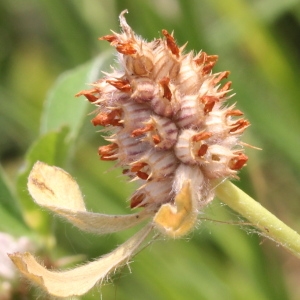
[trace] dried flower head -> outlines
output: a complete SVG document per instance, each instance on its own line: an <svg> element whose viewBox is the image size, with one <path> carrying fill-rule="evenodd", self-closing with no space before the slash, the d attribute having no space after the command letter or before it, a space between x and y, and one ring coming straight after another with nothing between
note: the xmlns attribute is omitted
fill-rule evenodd
<svg viewBox="0 0 300 300"><path fill-rule="evenodd" d="M77 96L84 95L91 102L98 107L97 114L91 122L96 126L103 126L110 135L105 139L111 143L98 149L101 160L115 160L123 169L123 173L132 180L138 181L140 186L130 199L130 208L151 207L158 211L153 222L165 232L174 237L180 236L188 232L197 218L192 218L191 226L175 227L169 226L161 220L161 215L166 209L172 211L177 209L175 198L185 185L189 185L193 214L195 214L213 199L212 181L216 179L229 178L237 178L237 172L246 164L247 158L239 141L241 135L250 123L241 117L243 113L232 106L226 106L226 102L231 96L227 94L230 90L231 81L221 85L221 81L229 75L228 71L213 74L212 70L219 57L215 55L208 55L202 51L196 55L183 53L184 47L178 47L172 34L162 29L163 38L148 42L135 35L124 18L125 10L120 16L120 21L123 32L105 36L99 39L108 41L118 52L120 67L93 84L93 89L80 92Z"/></svg>
<svg viewBox="0 0 300 300"><path fill-rule="evenodd" d="M102 126L107 133L106 140L110 143L98 149L101 160L116 161L116 165L123 168L123 174L133 181L138 182L139 186L130 199L130 208L143 208L136 213L122 216L93 213L86 210L82 196L78 186L71 176L61 169L37 162L31 172L28 182L28 189L36 203L63 217L80 229L100 234L114 232L129 228L147 219L151 219L150 223L126 242L109 254L97 260L69 271L59 272L51 272L40 265L32 255L16 253L11 258L23 274L51 294L60 297L65 297L84 294L98 282L102 283L105 278L118 267L125 264L142 246L143 242L154 227L167 235L176 238L187 234L196 225L198 213L214 198L214 181L229 178L237 178L237 172L248 162L239 137L249 125L248 121L242 118L243 112L225 104L230 97L230 81L222 85L221 81L229 75L228 71L213 74L212 70L218 57L201 52L196 55L183 53L184 47L178 47L172 34L162 30L163 37L149 43L136 36L124 19L125 10L120 16L120 21L123 32L101 37L117 49L120 67L93 84L90 90L81 91L77 96L83 95L97 107L97 114L91 122L96 126Z"/></svg>

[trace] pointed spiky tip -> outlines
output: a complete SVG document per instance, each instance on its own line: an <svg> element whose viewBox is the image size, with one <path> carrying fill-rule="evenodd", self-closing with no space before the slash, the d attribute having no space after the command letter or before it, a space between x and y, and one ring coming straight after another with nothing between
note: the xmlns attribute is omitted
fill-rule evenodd
<svg viewBox="0 0 300 300"><path fill-rule="evenodd" d="M112 143L99 147L100 160L115 160L123 169L123 174L131 180L139 182L140 186L132 196L130 204L131 208L152 206L160 209L163 205L176 203L184 181L189 180L190 195L192 203L196 203L194 211L197 211L213 199L213 179L237 178L237 172L245 165L248 159L243 150L244 143L240 142L241 135L250 124L243 116L242 112L235 108L235 104L227 106L226 102L231 98L230 91L231 82L221 83L230 75L229 71L213 73L213 69L218 59L218 55L209 55L201 50L196 56L192 53L183 53L185 46L178 46L173 33L169 33L166 29L162 29L162 37L148 42L136 35L126 21L125 14L129 11L125 10L120 15L121 32L104 36L99 39L107 41L118 51L119 69L93 84L91 91L84 90L76 95L83 95L98 108L97 116L91 122L96 126L103 126L110 134L105 138Z"/></svg>

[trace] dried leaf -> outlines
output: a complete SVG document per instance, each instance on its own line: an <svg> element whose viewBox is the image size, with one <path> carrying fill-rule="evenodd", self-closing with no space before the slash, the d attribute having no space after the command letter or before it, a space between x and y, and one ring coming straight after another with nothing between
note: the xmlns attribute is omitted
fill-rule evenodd
<svg viewBox="0 0 300 300"><path fill-rule="evenodd" d="M80 189L76 182L68 173L61 169L57 167L53 167L46 164L42 162L38 161L33 167L28 179L28 189L31 195L37 204L41 206L48 207L58 207L62 209L65 209L76 212L79 211L86 211L85 205L83 199Z"/></svg>
<svg viewBox="0 0 300 300"><path fill-rule="evenodd" d="M122 230L135 226L153 214L153 210L144 210L138 213L126 215L110 215L88 212L86 210L82 195L76 181L65 171L57 167L49 166L42 162L37 162L34 166L28 178L28 189L31 195L37 204L46 208L65 218L71 223L81 229L87 231L100 234L116 232Z"/></svg>
<svg viewBox="0 0 300 300"><path fill-rule="evenodd" d="M109 215L97 213L87 212L74 212L64 209L55 208L51 207L46 207L59 215L65 218L74 225L80 229L86 231L98 234L104 234L116 232L130 228L140 223L151 216L153 216L153 212L148 210L144 210L138 213L126 215Z"/></svg>
<svg viewBox="0 0 300 300"><path fill-rule="evenodd" d="M175 205L169 203L162 205L157 213L154 218L154 223L165 233L174 238L177 238L188 233L193 227L197 219L197 211L196 204L192 196L190 188L190 181L186 180L184 183L182 188L175 198Z"/></svg>
<svg viewBox="0 0 300 300"><path fill-rule="evenodd" d="M44 289L50 294L59 297L65 297L76 296L84 294L99 282L101 284L111 272L115 271L119 267L125 264L139 249L142 243L151 231L152 226L148 225L141 230L128 240L113 251L95 261L71 270L61 272L48 270L37 262L35 258L29 253L17 253L8 255L23 275Z"/></svg>

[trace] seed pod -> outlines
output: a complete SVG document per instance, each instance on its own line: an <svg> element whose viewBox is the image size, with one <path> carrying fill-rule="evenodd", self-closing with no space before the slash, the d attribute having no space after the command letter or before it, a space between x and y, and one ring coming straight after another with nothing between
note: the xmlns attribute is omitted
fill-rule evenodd
<svg viewBox="0 0 300 300"><path fill-rule="evenodd" d="M174 155L172 151L166 152L168 151L159 151L156 150L147 152L143 157L131 164L130 171L136 173L137 177L141 179L148 180L153 180L157 181L166 179L166 177L173 176L176 169L178 165L178 160Z"/></svg>
<svg viewBox="0 0 300 300"><path fill-rule="evenodd" d="M118 145L118 151L116 155L113 157L117 157L118 161L118 163L122 166L126 166L137 160L141 157L150 149L149 145L145 143L141 143L140 139L134 138L129 134L129 133L124 130L121 130L121 131L117 133L113 136L109 138L107 138L107 140L114 143Z"/></svg>
<svg viewBox="0 0 300 300"><path fill-rule="evenodd" d="M154 80L158 81L167 76L171 79L176 78L180 70L181 56L179 55L181 51L176 45L174 41L171 36L164 30L165 35L167 35L169 39L169 43L165 40L157 40L156 44L154 44L153 54L153 68L151 76Z"/></svg>
<svg viewBox="0 0 300 300"><path fill-rule="evenodd" d="M160 181L150 181L146 183L146 184L142 186L132 195L131 200L130 206L131 208L147 206L151 206L160 207L164 203L168 202L168 200L172 195L172 187L173 179L167 179Z"/></svg>
<svg viewBox="0 0 300 300"><path fill-rule="evenodd" d="M139 103L147 103L152 100L156 92L156 83L152 80L148 78L140 77L133 77L130 82L132 90L131 99Z"/></svg>
<svg viewBox="0 0 300 300"><path fill-rule="evenodd" d="M199 128L203 127L204 119L204 114L205 116L204 109L205 105L201 102L198 95L186 95L181 98L181 108L178 112L176 116L176 123L179 128L186 128L184 129L193 128Z"/></svg>
<svg viewBox="0 0 300 300"><path fill-rule="evenodd" d="M207 150L204 159L205 157L205 163L202 165L202 169L205 175L210 179L214 179L222 177L226 178L227 177L232 176L236 173L235 170L234 170L230 168L232 160L232 159L237 156L230 150L226 147L225 147L218 145L210 145Z"/></svg>
<svg viewBox="0 0 300 300"><path fill-rule="evenodd" d="M121 121L119 121L124 127L124 129L130 133L138 127L142 127L144 124L145 120L149 120L150 117L152 112L151 111L147 105L143 104L138 104L132 101L127 102L122 105L122 110Z"/></svg>
<svg viewBox="0 0 300 300"><path fill-rule="evenodd" d="M147 142L153 146L154 148L159 149L165 150L170 149L174 146L177 141L178 130L176 126L170 119L157 116L152 116L149 121L145 122L143 127L137 129L132 132L132 136L141 136L145 135L143 141Z"/></svg>
<svg viewBox="0 0 300 300"><path fill-rule="evenodd" d="M182 131L178 139L178 141L175 147L175 153L179 160L187 164L193 165L203 163L205 159L205 155L209 146L209 140L212 136L212 132L204 131L199 132L191 129L187 129Z"/></svg>

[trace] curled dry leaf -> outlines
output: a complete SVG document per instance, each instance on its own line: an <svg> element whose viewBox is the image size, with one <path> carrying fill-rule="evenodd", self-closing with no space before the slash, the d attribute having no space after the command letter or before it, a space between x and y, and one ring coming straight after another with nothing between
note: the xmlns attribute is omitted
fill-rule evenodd
<svg viewBox="0 0 300 300"><path fill-rule="evenodd" d="M47 164L37 161L33 167L28 179L28 189L31 195L37 204L51 209L51 207L58 207L62 209L66 209L70 211L86 211L86 210L82 195L78 185L74 179L65 171L57 167L48 166Z"/></svg>
<svg viewBox="0 0 300 300"><path fill-rule="evenodd" d="M82 230L100 234L110 233L123 230L134 226L146 219L154 213L150 210L144 210L138 213L126 215L110 215L88 212L85 207L84 201L77 182L66 172L60 168L56 167L50 166L42 162L37 162L34 166L28 178L28 189L35 202L39 205L48 209L65 218L71 223Z"/></svg>
<svg viewBox="0 0 300 300"><path fill-rule="evenodd" d="M197 214L198 214L196 201L192 198L190 187L190 182L186 181L183 186L181 190L177 195L175 199L175 204L168 203L161 206L161 207L153 219L155 224L164 232L170 236L176 238L186 234L192 229L194 225L197 220Z"/></svg>
<svg viewBox="0 0 300 300"><path fill-rule="evenodd" d="M45 290L50 294L59 297L66 297L82 295L92 288L96 284L105 280L108 275L122 265L124 265L138 250L142 243L151 231L152 226L148 225L141 230L128 240L113 251L97 260L68 271L57 272L48 270L36 261L36 259L29 253L17 253L9 255L14 263L24 276Z"/></svg>

